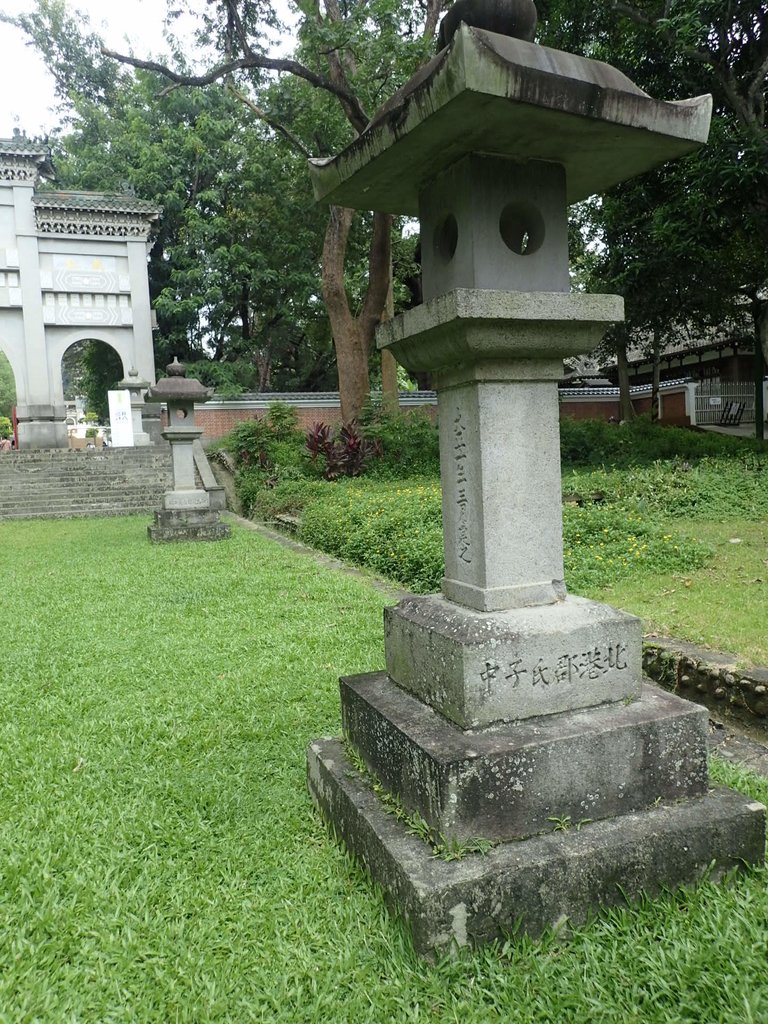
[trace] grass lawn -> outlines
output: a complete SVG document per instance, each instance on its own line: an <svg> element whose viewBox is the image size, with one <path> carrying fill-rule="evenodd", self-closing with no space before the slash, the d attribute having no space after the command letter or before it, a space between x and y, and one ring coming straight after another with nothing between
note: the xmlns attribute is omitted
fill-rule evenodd
<svg viewBox="0 0 768 1024"><path fill-rule="evenodd" d="M735 521L715 523L681 520L668 526L668 530L696 537L711 549L713 556L704 566L685 573L658 574L622 580L607 587L588 588L587 595L633 612L643 618L645 632L670 636L736 654L741 665L768 666L768 522Z"/></svg>
<svg viewBox="0 0 768 1024"><path fill-rule="evenodd" d="M0 743L0 1021L7 1024L318 1022L499 1022L655 1024L757 1024L768 1019L768 870L756 870L723 887L707 886L601 916L567 941L511 942L430 966L414 957L403 931L359 869L336 847L305 793L305 748L311 737L339 733L337 675L383 667L382 594L362 580L318 567L312 560L238 528L229 543L151 547L144 517L112 520L0 524L3 617ZM721 764L717 774L765 803L768 783Z"/></svg>

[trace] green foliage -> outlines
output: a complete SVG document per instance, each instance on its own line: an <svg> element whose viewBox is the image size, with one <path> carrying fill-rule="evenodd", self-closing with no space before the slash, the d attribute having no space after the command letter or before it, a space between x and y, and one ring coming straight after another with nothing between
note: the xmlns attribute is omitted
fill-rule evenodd
<svg viewBox="0 0 768 1024"><path fill-rule="evenodd" d="M746 452L740 455L728 457L704 457L697 464L678 459L656 462L623 470L599 470L565 477L564 490L586 495L598 491L607 501L631 508L644 516L657 516L667 519L683 518L722 522L732 519L758 521L768 517L768 490L765 485L768 468L768 455Z"/></svg>
<svg viewBox="0 0 768 1024"><path fill-rule="evenodd" d="M436 480L395 484L371 484L303 494L300 535L307 543L394 580L417 592L438 591L444 571L442 537L441 493ZM710 548L666 530L662 519L640 514L635 503L626 501L564 508L564 550L567 585L574 590L609 584L613 581L660 572L689 572L703 565L710 555Z"/></svg>
<svg viewBox="0 0 768 1024"><path fill-rule="evenodd" d="M12 422L10 418L0 415L0 438L7 438L11 436L12 432Z"/></svg>
<svg viewBox="0 0 768 1024"><path fill-rule="evenodd" d="M175 354L186 362L205 361L224 367L204 375L225 394L288 388L320 388L333 386L333 359L327 317L316 297L320 292L317 255L321 247L324 211L313 204L303 156L289 149L224 86L162 92L167 82L155 73L129 70L100 54L101 41L83 15L72 16L58 0L37 0L32 12L16 19L55 74L66 123L51 136L57 187L121 192L127 188L163 208L148 266L152 301L158 317L157 364L162 368Z"/></svg>
<svg viewBox="0 0 768 1024"><path fill-rule="evenodd" d="M90 340L76 343L65 352L62 362L62 374L65 397L72 399L77 396L85 397L88 410L85 417L87 422L105 422L109 420L108 391L114 389L123 375L122 361L115 350L103 342Z"/></svg>
<svg viewBox="0 0 768 1024"><path fill-rule="evenodd" d="M400 486L383 483L337 485L328 488L322 498L305 505L301 518L300 537L308 544L422 592L438 589L443 572L442 523L439 485L434 481L410 481Z"/></svg>
<svg viewBox="0 0 768 1024"><path fill-rule="evenodd" d="M237 472L236 485L239 499L247 516L257 511L259 492L286 480L295 480L314 475L311 460L306 449L304 433L298 429L298 420L295 408L285 403L270 403L266 416L241 422L218 445L234 456Z"/></svg>
<svg viewBox="0 0 768 1024"><path fill-rule="evenodd" d="M676 533L666 532L662 522L648 515L642 515L631 506L616 504L564 508L563 520L564 556L567 586L577 592L598 586L608 586L615 581L661 573L677 572L688 573L704 565L711 555L711 550L693 539L684 538Z"/></svg>
<svg viewBox="0 0 768 1024"><path fill-rule="evenodd" d="M306 505L316 500L321 500L327 492L327 485L321 481L310 479L284 479L271 487L264 487L264 475L257 471L242 470L237 477L237 494L246 515L259 521L271 521L278 514L300 515Z"/></svg>
<svg viewBox="0 0 768 1024"><path fill-rule="evenodd" d="M724 520L736 516L746 519L768 518L768 489L764 484L768 458L760 444L713 433L657 426L644 417L621 427L601 421L564 420L561 433L564 459L575 467L564 472L563 491L569 501L563 511L566 582L575 590L607 586L616 581L667 572L688 573L703 565L711 554L709 548L670 529L675 519ZM319 549L369 569L422 593L439 589L443 571L441 501L437 472L437 430L425 415L390 417L380 411L368 412L365 431L382 443L383 457L372 462L367 483L331 487L316 480L319 470L311 464L288 406L275 405L266 419L240 425L224 444L239 459L238 493L247 515L268 521L281 512L301 516L300 537ZM420 477L415 474L420 465L427 471Z"/></svg>
<svg viewBox="0 0 768 1024"><path fill-rule="evenodd" d="M764 69L768 26L764 3L755 0L733 3L704 0L631 0L627 4L603 0L538 0L542 42L613 63L653 97L678 100L703 93L713 93L714 111L709 143L694 154L614 188L606 195L580 207L580 228L592 241L578 253L577 279L586 290L622 293L626 302L626 325L607 334L603 352L619 351L629 339L657 361L664 348L675 341L719 330L734 335L763 331L763 349L768 351L768 307L763 296L768 274L768 251L763 243L768 228L768 134L765 115L768 83Z"/></svg>
<svg viewBox="0 0 768 1024"><path fill-rule="evenodd" d="M687 428L653 424L646 415L635 420L619 425L600 420L562 418L560 425L561 458L564 465L600 465L622 467L649 464L661 459L697 460L706 456L726 458L748 452L764 452L763 443L707 431L698 431Z"/></svg>
<svg viewBox="0 0 768 1024"><path fill-rule="evenodd" d="M16 390L14 374L7 358L4 353L0 351L0 416L11 417L12 410L16 404Z"/></svg>
<svg viewBox="0 0 768 1024"><path fill-rule="evenodd" d="M439 472L439 448L437 427L426 410L415 410L404 413L390 414L381 406L370 406L365 411L362 421L365 435L380 444L381 454L371 465L368 475L376 479L393 480L424 476Z"/></svg>

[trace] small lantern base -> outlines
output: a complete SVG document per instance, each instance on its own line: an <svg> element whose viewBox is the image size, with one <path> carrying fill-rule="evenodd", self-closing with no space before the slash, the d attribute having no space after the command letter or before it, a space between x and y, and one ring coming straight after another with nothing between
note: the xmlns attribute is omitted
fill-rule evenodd
<svg viewBox="0 0 768 1024"><path fill-rule="evenodd" d="M220 521L219 513L209 510L164 510L155 513L155 522L148 527L148 538L155 543L165 543L181 541L216 541L229 538L231 534L230 527Z"/></svg>

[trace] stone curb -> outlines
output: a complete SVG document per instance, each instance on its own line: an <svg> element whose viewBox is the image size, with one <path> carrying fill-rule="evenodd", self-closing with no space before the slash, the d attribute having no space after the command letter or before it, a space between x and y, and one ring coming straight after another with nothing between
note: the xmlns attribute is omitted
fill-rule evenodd
<svg viewBox="0 0 768 1024"><path fill-rule="evenodd" d="M747 733L762 741L768 740L768 669L760 667L745 669L738 668L736 655L706 649L672 638L652 636L643 640L643 666L645 673L665 688L708 708L716 718L727 724L737 724Z"/></svg>

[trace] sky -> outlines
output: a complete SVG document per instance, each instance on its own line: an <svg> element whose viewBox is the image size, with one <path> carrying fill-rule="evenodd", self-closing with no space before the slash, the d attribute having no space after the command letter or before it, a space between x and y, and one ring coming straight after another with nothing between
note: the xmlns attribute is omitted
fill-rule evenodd
<svg viewBox="0 0 768 1024"><path fill-rule="evenodd" d="M12 137L14 128L18 127L30 137L43 134L57 125L58 119L51 109L55 103L53 79L36 51L25 45L24 34L10 26L0 22L0 138ZM109 48L128 53L131 47L138 57L164 50L163 25L166 8L166 0L73 0L67 6L88 13L92 28L100 34ZM31 12L35 6L33 0L0 0L0 12L11 15ZM183 38L185 26L183 21L174 24L174 31ZM187 32L191 23L186 23Z"/></svg>
<svg viewBox="0 0 768 1024"><path fill-rule="evenodd" d="M10 137L17 126L29 136L43 134L55 126L58 118L49 110L55 104L53 79L35 50L25 45L25 36L13 27L0 22L0 95L3 99L0 109L0 137ZM94 29L100 32L109 46L116 49L125 49L127 36L138 54L147 46L157 52L163 45L162 31L165 2L159 0L80 0L72 5L89 14ZM35 6L32 0L0 0L0 11L12 15L31 12Z"/></svg>

